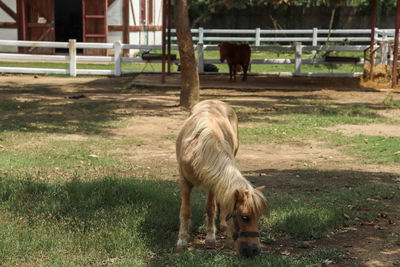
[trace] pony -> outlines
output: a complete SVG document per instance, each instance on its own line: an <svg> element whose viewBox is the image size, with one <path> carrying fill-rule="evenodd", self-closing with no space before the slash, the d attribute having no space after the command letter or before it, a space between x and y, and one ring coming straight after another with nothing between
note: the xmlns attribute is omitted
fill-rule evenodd
<svg viewBox="0 0 400 267"><path fill-rule="evenodd" d="M223 42L219 44L220 52L220 60L222 64L226 60L229 67L230 79L232 82L232 75L234 80L236 80L236 74L239 68L241 67L243 71L243 81L247 79L247 72L249 68L250 62L251 50L248 44L239 44L227 42Z"/></svg>
<svg viewBox="0 0 400 267"><path fill-rule="evenodd" d="M180 176L179 180L181 192L180 223L177 251L181 251L187 247L188 243L191 210L190 201L190 196L193 186L200 186L205 188L208 193L206 205L206 237L205 244L207 248L215 248L216 233L215 220L218 207L221 225L219 230L223 231L228 230L235 244L236 254L252 257L257 255L261 252L258 228L258 222L263 213L270 210L262 191L264 187L255 188L242 175L235 161L235 156L238 150L239 143L238 136L238 119L232 108L223 102L215 100L207 100L199 103L194 106L189 117L183 124L176 141L176 152Z"/></svg>

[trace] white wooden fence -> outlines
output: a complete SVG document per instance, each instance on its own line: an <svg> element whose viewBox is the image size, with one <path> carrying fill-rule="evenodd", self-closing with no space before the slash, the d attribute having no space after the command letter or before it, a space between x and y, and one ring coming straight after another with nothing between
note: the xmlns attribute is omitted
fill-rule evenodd
<svg viewBox="0 0 400 267"><path fill-rule="evenodd" d="M201 27L197 29L191 29L194 42L203 43L211 43L225 41L247 42L259 46L263 43L287 43L300 42L313 45L315 46L321 43L332 42L344 42L360 44L369 44L370 41L371 29L320 29L316 28L310 29L293 29L271 30L258 28L254 29L205 29ZM375 28L375 41L385 41L394 39L394 29L383 29ZM176 41L176 36L172 36L171 40ZM176 33L175 28L170 31L174 34Z"/></svg>
<svg viewBox="0 0 400 267"><path fill-rule="evenodd" d="M0 40L0 46L34 47L63 48L69 49L69 55L41 55L10 53L0 53L0 61L8 61L19 60L41 62L69 62L69 69L63 69L37 68L13 67L0 67L0 73L25 73L48 74L61 74L73 76L80 75L103 75L120 76L121 74L136 73L141 71L132 71L122 70L121 65L124 62L141 63L150 63L139 57L123 57L122 49L160 50L162 46L150 46L126 44L122 44L118 41L114 43L83 43L72 40L68 42L48 42ZM342 73L310 73L301 71L301 66L305 64L333 64L322 59L311 58L313 59L303 59L303 51L362 51L369 46L364 45L330 46L319 45L305 46L300 43L296 43L296 45L276 46L252 46L252 51L294 51L296 56L292 59L255 59L251 60L251 64L294 64L293 72L278 73L281 75L306 76L352 77L361 75L361 73L354 72ZM218 60L204 58L204 50L218 50L218 45L205 45L199 42L196 46L198 54L197 61L199 65L199 72L204 74L204 64L211 64L222 63ZM114 63L114 70L85 69L77 69L77 62ZM77 55L77 49L110 49L114 51L114 56L83 56ZM174 45L171 50L178 50L178 47ZM362 60L356 64L364 64ZM179 60L175 60L174 63L179 63ZM155 63L162 61L151 61Z"/></svg>

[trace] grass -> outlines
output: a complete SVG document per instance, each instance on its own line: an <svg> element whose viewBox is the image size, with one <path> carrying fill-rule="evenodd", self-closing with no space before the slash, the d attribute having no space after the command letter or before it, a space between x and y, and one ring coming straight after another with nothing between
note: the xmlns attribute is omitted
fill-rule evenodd
<svg viewBox="0 0 400 267"><path fill-rule="evenodd" d="M266 195L272 209L270 218L262 217L260 224L263 243L273 247L279 245L281 235L289 236L291 246L305 252L289 255L263 255L252 260L236 257L221 251L213 252L195 250L177 254L174 250L178 230L179 186L177 182L163 180L144 175L139 166L125 158L122 152L142 145L141 136L120 139L109 137L108 132L127 125L127 118L135 116L135 111L129 108L130 102L118 103L112 100L73 102L65 99L28 101L1 100L0 106L0 262L6 266L26 264L44 266L85 266L89 265L148 266L320 266L327 260L341 263L346 257L342 251L325 247L311 248L306 241L325 238L329 234L347 226L376 220L377 214L391 212L392 203L400 203L400 189L397 184L378 180L386 175L366 172L324 171L313 169L294 170L299 176L289 188L269 190ZM241 122L239 131L242 144L306 142L314 139L368 162L379 164L397 164L399 160L400 141L398 137L358 136L351 137L328 131L324 127L346 124L391 123L368 104L340 104L318 99L294 100L289 97L279 100L273 112L251 105L239 104L235 108ZM204 192L196 189L192 197L193 229L196 235L204 234ZM48 95L58 95L60 88L24 88L19 91ZM396 100L389 98L379 108L398 109ZM162 136L164 142L174 142L176 133ZM288 175L285 170L276 170L276 177ZM336 176L343 178L343 183L333 181ZM0 92L9 90L1 86Z"/></svg>
<svg viewBox="0 0 400 267"><path fill-rule="evenodd" d="M368 184L352 188L334 189L328 186L320 193L284 193L280 192L275 195L268 196L269 203L274 207L270 220L265 220L262 225L262 229L267 233L270 231L287 233L301 240L308 240L321 238L334 231L345 226L354 225L358 221L369 222L374 220L379 211L391 209L378 201L381 199L387 199L400 201L400 190L397 186L377 184ZM344 214L347 214L351 219L345 218Z"/></svg>
<svg viewBox="0 0 400 267"><path fill-rule="evenodd" d="M1 210L7 224L1 224L1 261L12 265L24 262L32 264L57 264L81 266L92 264L96 265L113 258L121 265L128 264L143 265L152 257L156 266L168 264L175 266L185 262L184 266L205 266L214 261L217 266L238 266L243 265L258 266L262 263L268 266L285 265L305 266L297 258L278 256L262 256L253 261L245 260L219 253L188 252L181 254L171 254L170 250L174 245L178 223L175 215L179 212L178 187L175 183L152 180L126 179L107 177L88 182L78 180L65 183L50 184L6 177L0 182ZM353 223L345 221L341 212L351 203L357 203L353 209L356 214L346 211L352 217L368 221L372 218L363 217L360 211L365 211L365 207L374 207L371 197L399 198L399 189L380 186L373 187L369 186L352 192L342 191L323 198L318 197L304 202L310 203L311 207L303 209L304 199L293 202L298 196L269 196L270 203L275 209L271 222L263 221L261 226L263 231L285 232L302 240L321 237L341 226ZM193 220L195 229L201 225L204 196L197 191L192 199L193 203ZM337 256L338 252L323 249L307 256L305 262L320 263L328 257L322 255L332 253ZM378 210L383 210L378 208L370 209L369 216L375 215ZM319 208L315 206L314 200L318 200ZM335 206L333 200L341 200Z"/></svg>
<svg viewBox="0 0 400 267"><path fill-rule="evenodd" d="M248 266L268 266L285 265L304 266L304 263L313 264L320 263L330 257L334 260L338 260L338 251L323 248L313 252L302 260L293 257L275 256L263 256L253 260L246 260L219 253L188 252L181 254L171 254L171 249L174 245L178 228L179 192L177 183L156 180L124 179L116 177L104 177L91 181L74 180L70 182L58 182L52 183L38 182L7 175L1 179L0 186L2 221L0 228L1 248L0 260L9 265L17 265L23 262L36 265L53 265L59 263L76 266L97 265L113 258L118 265L145 265L149 260L157 266L168 264L172 266L206 266L213 262L213 266ZM271 221L261 221L261 231L277 233L281 232L289 234L300 240L320 238L340 227L355 223L347 220L343 217L343 210L352 217L367 221L373 220L377 213L388 208L370 198L380 197L399 201L400 188L370 185L351 190L343 190L325 195L318 195L311 198L300 195L272 195L267 197L274 208ZM203 221L204 194L196 190L192 199L194 229L200 228ZM348 209L349 204L354 204L352 210ZM367 213L365 207L370 209Z"/></svg>
<svg viewBox="0 0 400 267"><path fill-rule="evenodd" d="M393 123L393 122L380 116L375 110L367 106L361 104L351 105L340 105L317 101L289 101L283 103L289 106L278 109L273 114L259 111L255 109L251 110L245 109L236 109L240 121L251 121L250 126L244 126L239 129L239 134L242 142L246 144L251 144L277 142L277 143L294 142L314 138L322 141L333 147L339 147L348 154L361 158L366 162L380 164L391 164L400 162L400 142L400 137L370 136L363 135L349 136L345 136L340 133L324 130L324 127L349 124ZM396 101L386 98L382 104L391 108L397 108Z"/></svg>

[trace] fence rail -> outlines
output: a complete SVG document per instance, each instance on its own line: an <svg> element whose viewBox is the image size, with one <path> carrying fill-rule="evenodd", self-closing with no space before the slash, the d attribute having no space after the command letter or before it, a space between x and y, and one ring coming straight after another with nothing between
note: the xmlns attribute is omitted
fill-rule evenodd
<svg viewBox="0 0 400 267"><path fill-rule="evenodd" d="M68 42L50 42L20 41L0 40L0 46L35 47L65 48L69 49L69 55L41 55L10 53L0 53L0 61L15 60L20 60L48 62L66 62L70 65L68 69L36 68L14 67L0 67L0 73L27 73L50 74L61 74L73 76L80 75L104 75L119 76L123 74L136 73L141 71L134 71L122 70L121 66L123 62L140 63L149 63L149 61L138 57L123 57L123 50L130 49L148 50L149 49L160 50L161 46L122 44L118 41L114 43L82 43L72 39ZM332 62L328 62L323 59L309 58L303 58L303 51L362 51L368 47L367 45L326 46L324 45L303 45L299 42L294 45L270 46L251 46L252 52L257 51L293 51L295 55L293 59L255 59L251 60L251 64L294 64L294 68L293 72L281 72L280 75L309 76L350 77L358 76L362 74L358 72L338 73L325 73L301 72L301 66L305 64L332 64ZM198 56L197 60L200 73L205 73L204 68L205 64L218 64L222 63L216 59L208 59L204 57L204 51L211 50L219 50L218 46L209 44L197 43L196 47ZM91 62L114 63L114 70L85 69L77 69L77 62ZM77 48L94 49L110 49L114 51L114 56L83 56L77 55ZM339 64L364 64L362 59L357 63L342 62ZM179 50L175 44L170 50ZM162 61L159 60L150 62L158 63ZM172 62L179 64L179 59Z"/></svg>
<svg viewBox="0 0 400 267"><path fill-rule="evenodd" d="M191 29L193 37L193 41L200 43L209 43L225 41L250 42L259 47L263 43L272 43L277 42L284 43L297 42L310 43L313 45L317 45L322 42L347 42L361 44L363 43L368 44L370 41L371 29L321 29L317 28L309 29L291 29L273 30L257 28L255 29L205 29L201 27L197 29ZM375 28L375 41L385 41L394 39L394 29L383 29ZM171 40L176 41L176 36L172 36ZM174 35L177 31L173 29L171 31Z"/></svg>

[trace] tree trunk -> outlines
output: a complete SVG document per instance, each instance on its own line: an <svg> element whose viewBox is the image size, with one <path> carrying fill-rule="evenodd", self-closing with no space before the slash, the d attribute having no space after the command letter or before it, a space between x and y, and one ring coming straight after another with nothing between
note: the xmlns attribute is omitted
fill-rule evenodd
<svg viewBox="0 0 400 267"><path fill-rule="evenodd" d="M175 0L175 23L176 33L179 49L180 56L181 86L180 105L185 108L189 109L199 102L200 94L199 76L197 63L195 57L189 21L187 0Z"/></svg>

